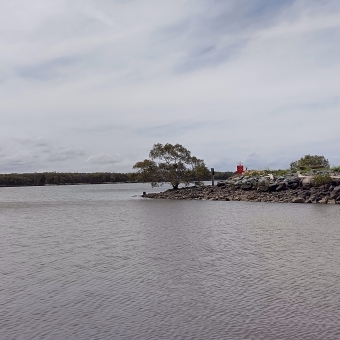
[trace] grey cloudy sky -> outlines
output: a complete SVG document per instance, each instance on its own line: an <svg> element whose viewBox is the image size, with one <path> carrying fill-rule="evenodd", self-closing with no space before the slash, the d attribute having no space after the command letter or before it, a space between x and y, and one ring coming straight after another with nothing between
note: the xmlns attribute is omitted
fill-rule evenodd
<svg viewBox="0 0 340 340"><path fill-rule="evenodd" d="M340 0L113 0L0 0L0 172L79 171L130 171L134 163L145 158L154 143L179 143L191 150L193 155L204 159L207 165L221 171L234 170L239 160L251 168L287 168L290 162L306 154L323 154L335 165L340 165Z"/></svg>

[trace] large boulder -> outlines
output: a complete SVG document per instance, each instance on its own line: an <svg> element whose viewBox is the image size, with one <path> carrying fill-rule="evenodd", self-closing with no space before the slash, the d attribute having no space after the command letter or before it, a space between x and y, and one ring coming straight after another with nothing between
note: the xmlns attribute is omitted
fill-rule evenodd
<svg viewBox="0 0 340 340"><path fill-rule="evenodd" d="M340 184L340 179L336 178L333 178L332 184L335 186L339 186Z"/></svg>
<svg viewBox="0 0 340 340"><path fill-rule="evenodd" d="M234 188L236 189L240 189L242 184L242 182L240 181L238 181L234 183Z"/></svg>
<svg viewBox="0 0 340 340"><path fill-rule="evenodd" d="M282 183L278 183L278 185L276 189L276 191L281 191L286 190L287 186L286 188L286 183L284 182L280 182Z"/></svg>
<svg viewBox="0 0 340 340"><path fill-rule="evenodd" d="M269 181L262 179L260 179L258 183L258 190L264 192L268 191L269 189Z"/></svg>
<svg viewBox="0 0 340 340"><path fill-rule="evenodd" d="M243 183L241 187L242 190L251 190L253 186L251 182L250 181L246 181L248 182Z"/></svg>
<svg viewBox="0 0 340 340"><path fill-rule="evenodd" d="M336 186L338 187L335 187L332 191L330 195L330 199L338 199L336 198L340 197L340 186Z"/></svg>
<svg viewBox="0 0 340 340"><path fill-rule="evenodd" d="M310 190L310 189L312 186L312 178L310 177L306 177L305 179L304 177L301 183L302 188L306 190Z"/></svg>
<svg viewBox="0 0 340 340"><path fill-rule="evenodd" d="M288 187L291 189L297 189L299 186L299 184L295 182L291 183L288 183Z"/></svg>
<svg viewBox="0 0 340 340"><path fill-rule="evenodd" d="M278 183L274 182L275 183L270 183L268 187L268 191L269 191L271 192L276 190L278 186Z"/></svg>
<svg viewBox="0 0 340 340"><path fill-rule="evenodd" d="M293 189L297 189L299 186L300 182L299 178L291 178L289 179L287 184L288 188Z"/></svg>
<svg viewBox="0 0 340 340"><path fill-rule="evenodd" d="M300 181L301 180L297 177L291 177L288 179L288 183L290 184L293 183L299 183Z"/></svg>

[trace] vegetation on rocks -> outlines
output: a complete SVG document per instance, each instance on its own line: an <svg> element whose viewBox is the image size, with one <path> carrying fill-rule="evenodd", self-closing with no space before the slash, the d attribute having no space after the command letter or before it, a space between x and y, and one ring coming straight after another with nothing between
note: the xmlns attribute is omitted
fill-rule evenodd
<svg viewBox="0 0 340 340"><path fill-rule="evenodd" d="M265 172L246 174L239 176L234 176L226 180L218 182L217 186L196 187L183 188L179 190L169 190L162 193L156 193L148 194L144 197L167 199L189 199L219 201L241 201L264 202L306 203L319 203L340 204L340 174L332 172L324 173L320 170L318 176L301 176L300 174L289 172L284 175L281 172L274 175Z"/></svg>
<svg viewBox="0 0 340 340"><path fill-rule="evenodd" d="M330 167L329 162L324 156L315 155L313 156L309 154L308 154L298 160L293 162L289 165L292 170L302 169L323 168L329 169L328 168Z"/></svg>
<svg viewBox="0 0 340 340"><path fill-rule="evenodd" d="M332 183L332 177L327 173L319 173L313 177L313 185L316 187L322 186L323 185Z"/></svg>

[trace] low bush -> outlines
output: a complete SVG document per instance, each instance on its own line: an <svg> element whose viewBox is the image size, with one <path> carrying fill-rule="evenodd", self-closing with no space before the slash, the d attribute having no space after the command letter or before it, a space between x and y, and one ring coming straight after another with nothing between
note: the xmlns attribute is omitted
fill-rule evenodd
<svg viewBox="0 0 340 340"><path fill-rule="evenodd" d="M278 169L280 170L274 170L271 172L274 176L278 177L287 175L292 171L288 170L284 170Z"/></svg>
<svg viewBox="0 0 340 340"><path fill-rule="evenodd" d="M325 173L327 174L318 174L314 176L313 181L313 185L316 187L322 186L323 185L332 183L332 178L329 174Z"/></svg>

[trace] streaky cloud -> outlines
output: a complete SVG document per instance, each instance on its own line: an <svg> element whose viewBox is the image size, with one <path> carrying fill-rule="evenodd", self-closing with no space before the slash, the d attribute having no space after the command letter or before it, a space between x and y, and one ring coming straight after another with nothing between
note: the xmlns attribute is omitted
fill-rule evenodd
<svg viewBox="0 0 340 340"><path fill-rule="evenodd" d="M119 163L123 160L122 156L116 153L117 154L109 154L102 153L95 155L91 155L86 161L86 162L96 164L112 164Z"/></svg>
<svg viewBox="0 0 340 340"><path fill-rule="evenodd" d="M65 70L70 67L75 65L79 60L79 58L71 57L64 57L62 58L58 58L46 61L39 64L23 66L17 68L16 73L19 77L33 79L43 81L47 81L58 78L62 75Z"/></svg>
<svg viewBox="0 0 340 340"><path fill-rule="evenodd" d="M179 136L187 134L193 131L199 131L207 129L214 129L219 130L223 129L227 130L236 127L237 123L235 120L229 119L230 120L210 121L176 122L168 124L155 125L146 127L142 127L134 129L133 132L138 135L151 137L156 138L162 138Z"/></svg>

